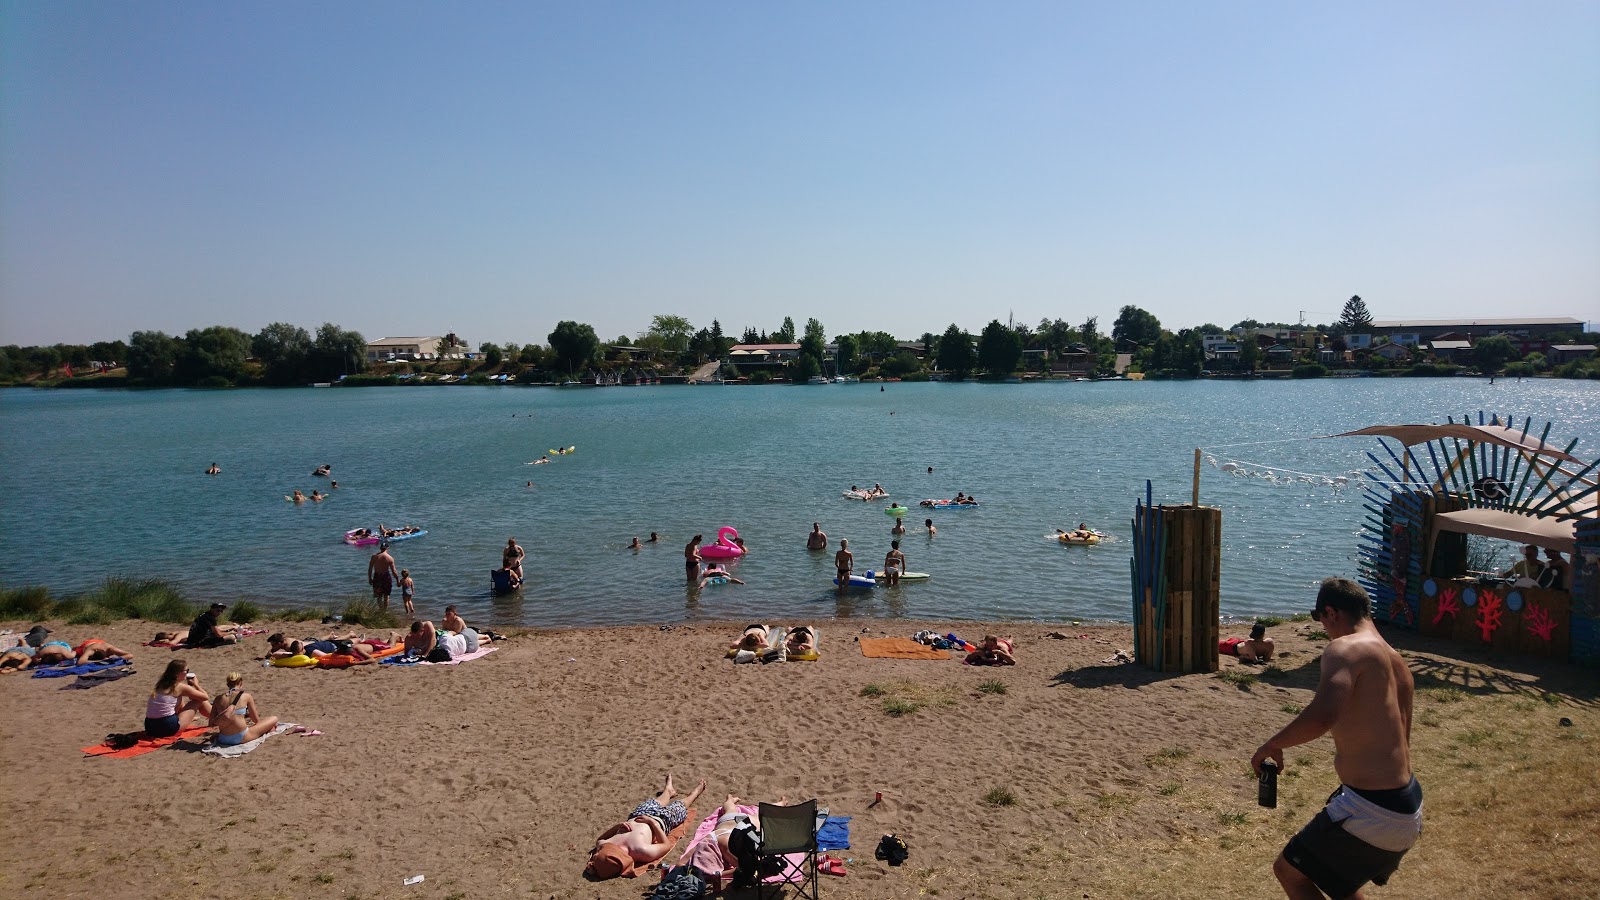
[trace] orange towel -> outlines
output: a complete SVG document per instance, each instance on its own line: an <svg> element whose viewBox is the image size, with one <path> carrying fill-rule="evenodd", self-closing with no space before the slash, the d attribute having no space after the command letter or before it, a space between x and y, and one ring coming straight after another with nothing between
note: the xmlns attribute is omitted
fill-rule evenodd
<svg viewBox="0 0 1600 900"><path fill-rule="evenodd" d="M920 660L947 660L951 658L948 651L940 650L907 638L891 637L887 638L860 638L859 643L864 657L873 658L909 659Z"/></svg>
<svg viewBox="0 0 1600 900"><path fill-rule="evenodd" d="M145 738L142 731L137 733L140 737L137 743L130 747L115 750L103 743L81 749L86 755L101 757L126 758L144 754L188 738L196 737L209 733L212 729L208 726L194 726L181 730L178 734L161 738Z"/></svg>

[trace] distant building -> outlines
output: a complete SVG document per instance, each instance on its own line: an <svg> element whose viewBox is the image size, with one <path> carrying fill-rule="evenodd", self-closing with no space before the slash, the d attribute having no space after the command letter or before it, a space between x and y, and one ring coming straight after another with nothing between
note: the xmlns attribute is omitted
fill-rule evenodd
<svg viewBox="0 0 1600 900"><path fill-rule="evenodd" d="M412 337L388 337L369 342L367 346L367 361L372 362L404 360L408 361L438 359L443 338L438 336L414 336Z"/></svg>
<svg viewBox="0 0 1600 900"><path fill-rule="evenodd" d="M1404 334L1417 335L1411 344L1442 338L1448 333L1455 332L1470 340L1500 334L1512 337L1536 338L1563 333L1578 333L1584 329L1583 320L1567 317L1548 318L1425 319L1413 320L1378 320L1373 322L1370 330L1374 335L1390 337L1395 343L1405 343L1398 338Z"/></svg>
<svg viewBox="0 0 1600 900"><path fill-rule="evenodd" d="M1386 343L1378 346L1372 350L1372 355L1379 356L1392 362L1399 361L1409 361L1414 354L1402 343Z"/></svg>
<svg viewBox="0 0 1600 900"><path fill-rule="evenodd" d="M1363 350L1371 348L1373 341L1373 335L1369 334L1348 334L1343 337L1347 347L1351 350Z"/></svg>
<svg viewBox="0 0 1600 900"><path fill-rule="evenodd" d="M1592 344L1560 344L1550 346L1546 354L1547 361L1552 364L1561 364L1573 361L1591 359L1596 355L1597 347Z"/></svg>

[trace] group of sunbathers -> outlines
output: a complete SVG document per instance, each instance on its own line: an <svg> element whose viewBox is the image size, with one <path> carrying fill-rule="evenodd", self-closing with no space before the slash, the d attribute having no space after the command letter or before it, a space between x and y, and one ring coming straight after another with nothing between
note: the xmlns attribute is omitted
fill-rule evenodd
<svg viewBox="0 0 1600 900"><path fill-rule="evenodd" d="M269 636L268 660L302 656L320 659L327 656L340 655L355 657L358 664L371 661L377 654L401 645L407 655L426 656L441 646L454 657L475 652L498 637L494 632L480 632L468 626L459 615L455 606L449 605L439 627L426 620L414 620L407 633L390 632L387 639L363 636L353 631L343 635L337 634L291 641L281 632Z"/></svg>
<svg viewBox="0 0 1600 900"><path fill-rule="evenodd" d="M758 655L771 651L781 649L786 656L803 656L813 654L817 651L817 637L815 629L810 626L796 626L788 629L777 643L768 642L772 630L762 623L752 623L745 628L740 638L729 645L729 650L735 654L745 651Z"/></svg>
<svg viewBox="0 0 1600 900"><path fill-rule="evenodd" d="M596 881L622 876L633 877L670 854L676 840L671 834L686 823L690 806L698 799L707 786L703 778L689 795L679 799L670 773L661 792L638 804L626 819L600 834L590 852L583 874ZM723 803L712 831L685 847L677 863L679 867L691 867L704 877L720 879L725 873L739 869L739 859L731 845L734 832L747 828L760 829L759 815L747 811L754 803L742 803L738 796L729 793ZM787 796L779 798L776 805L788 805Z"/></svg>
<svg viewBox="0 0 1600 900"><path fill-rule="evenodd" d="M851 486L849 493L854 496L865 501L887 497L889 492L876 482L872 488L863 490L854 485Z"/></svg>
<svg viewBox="0 0 1600 900"><path fill-rule="evenodd" d="M61 640L47 639L52 630L36 624L15 645L0 652L0 675L37 667L44 667L62 664L79 665L121 658L131 662L133 655L98 638L90 638L75 646Z"/></svg>

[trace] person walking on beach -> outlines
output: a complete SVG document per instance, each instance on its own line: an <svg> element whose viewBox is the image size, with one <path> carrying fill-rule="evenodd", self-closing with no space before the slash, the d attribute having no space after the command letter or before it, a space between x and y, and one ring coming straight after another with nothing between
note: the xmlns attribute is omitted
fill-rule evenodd
<svg viewBox="0 0 1600 900"><path fill-rule="evenodd" d="M820 528L820 523L813 522L813 531L808 535L806 547L809 551L822 550L826 548L827 544L827 536Z"/></svg>
<svg viewBox="0 0 1600 900"><path fill-rule="evenodd" d="M840 539L840 549L836 552L835 559L838 589L842 593L849 585L849 579L853 566L853 555L848 549L848 539Z"/></svg>
<svg viewBox="0 0 1600 900"><path fill-rule="evenodd" d="M886 554L884 566L885 572L885 584L890 585L895 585L899 583L900 577L906 566L906 559L900 548L900 540L893 540L890 551Z"/></svg>
<svg viewBox="0 0 1600 900"><path fill-rule="evenodd" d="M1331 731L1335 746L1334 766L1341 782L1324 807L1285 847L1273 864L1273 872L1289 898L1359 898L1366 882L1385 885L1420 834L1422 825L1422 790L1411 769L1409 750L1415 680L1402 657L1382 638L1371 617L1371 598L1357 583L1343 577L1323 580L1312 613L1331 639L1322 656L1320 681L1310 705L1255 752L1250 763L1259 775L1264 761L1272 760L1281 772L1285 748L1307 743Z"/></svg>
<svg viewBox="0 0 1600 900"><path fill-rule="evenodd" d="M368 576L374 598L383 610L388 608L389 598L398 577L398 571L395 561L388 551L388 541L384 540L379 542L379 550L369 559Z"/></svg>
<svg viewBox="0 0 1600 900"><path fill-rule="evenodd" d="M703 535L697 534L685 545L684 554L687 580L691 584L696 583L700 577L702 559L698 550L698 546L703 539Z"/></svg>

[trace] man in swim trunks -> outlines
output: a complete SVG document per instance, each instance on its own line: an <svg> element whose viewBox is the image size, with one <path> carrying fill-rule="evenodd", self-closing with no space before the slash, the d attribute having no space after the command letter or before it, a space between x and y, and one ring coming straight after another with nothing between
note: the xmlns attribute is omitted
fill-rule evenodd
<svg viewBox="0 0 1600 900"><path fill-rule="evenodd" d="M414 620L407 635L404 639L403 644L407 655L424 656L433 650L437 643L437 631L431 621L423 620Z"/></svg>
<svg viewBox="0 0 1600 900"><path fill-rule="evenodd" d="M840 548L836 553L835 560L838 587L841 592L847 588L849 583L849 577L853 568L853 555L848 549L848 539L841 539Z"/></svg>
<svg viewBox="0 0 1600 900"><path fill-rule="evenodd" d="M808 535L806 548L813 551L826 549L827 544L827 536L820 528L820 523L813 522L813 531Z"/></svg>
<svg viewBox="0 0 1600 900"><path fill-rule="evenodd" d="M1297 717L1255 751L1250 764L1259 773L1263 761L1272 759L1282 771L1284 749L1311 741L1331 731L1335 746L1334 767L1342 783L1325 806L1286 846L1272 867L1288 897L1361 897L1361 887L1369 881L1383 886L1419 836L1422 824L1422 791L1412 772L1408 751L1415 682L1402 657L1384 641L1372 620L1370 598L1360 586L1347 578L1324 579L1312 614L1331 638L1322 656L1320 681L1314 699Z"/></svg>
<svg viewBox="0 0 1600 900"><path fill-rule="evenodd" d="M1249 639L1233 637L1222 640L1219 644L1219 654L1232 655L1246 662L1264 662L1272 658L1275 652L1275 642L1265 636L1265 625L1258 623L1252 627Z"/></svg>
<svg viewBox="0 0 1600 900"><path fill-rule="evenodd" d="M684 548L686 575L689 583L694 584L700 577L702 559L697 546L703 539L703 535L696 533Z"/></svg>
<svg viewBox="0 0 1600 900"><path fill-rule="evenodd" d="M687 820L688 805L695 802L707 786L703 778L691 793L681 800L677 798L670 773L661 792L639 804L624 822L619 823L600 835L591 851L584 873L597 881L621 876L634 877L637 870L642 870L664 857L671 848L672 842L668 834Z"/></svg>
<svg viewBox="0 0 1600 900"><path fill-rule="evenodd" d="M925 529L930 537L937 533L937 530L931 518L925 519Z"/></svg>
<svg viewBox="0 0 1600 900"><path fill-rule="evenodd" d="M905 571L906 559L900 548L900 540L893 540L890 551L886 554L884 566L885 572L885 584L890 585L895 585L899 583L901 574Z"/></svg>
<svg viewBox="0 0 1600 900"><path fill-rule="evenodd" d="M903 517L894 518L894 523L891 529L891 534L896 537L903 535L906 530Z"/></svg>
<svg viewBox="0 0 1600 900"><path fill-rule="evenodd" d="M395 561L388 551L388 541L380 541L379 550L370 557L368 576L374 598L382 609L387 609L390 595L398 576L398 572Z"/></svg>

